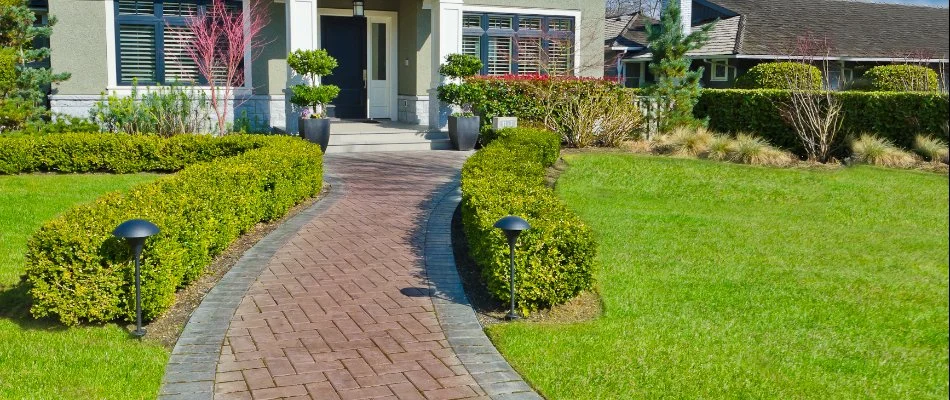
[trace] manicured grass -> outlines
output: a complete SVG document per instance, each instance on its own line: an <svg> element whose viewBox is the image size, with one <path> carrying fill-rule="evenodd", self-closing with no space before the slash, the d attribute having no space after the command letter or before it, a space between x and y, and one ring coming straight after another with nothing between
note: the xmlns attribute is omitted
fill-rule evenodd
<svg viewBox="0 0 950 400"><path fill-rule="evenodd" d="M65 328L55 322L33 320L29 315L27 302L28 296L18 282L24 268L24 255L28 237L46 221L76 204L91 201L107 192L126 189L135 184L157 179L155 174L117 175L91 174L87 175L32 175L0 176L0 399L80 399L146 399L156 397L168 353L162 347L133 340L124 329L115 325L92 327Z"/></svg>
<svg viewBox="0 0 950 400"><path fill-rule="evenodd" d="M557 184L557 193L593 228L600 246L598 283L606 313L596 321L566 326L517 324L493 325L488 332L498 347L520 372L549 399L694 398L886 398L948 398L948 177L934 174L863 167L829 171L815 171L763 168L702 161L637 156L592 154L567 157L570 167Z"/></svg>

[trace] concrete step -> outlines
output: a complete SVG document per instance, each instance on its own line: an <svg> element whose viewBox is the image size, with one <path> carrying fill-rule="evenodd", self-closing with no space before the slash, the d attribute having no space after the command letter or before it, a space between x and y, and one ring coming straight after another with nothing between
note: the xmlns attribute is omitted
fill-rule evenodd
<svg viewBox="0 0 950 400"><path fill-rule="evenodd" d="M404 131L395 133L373 133L367 132L356 134L340 134L331 132L330 137L329 145L379 144L394 143L413 143L430 141L435 140L448 140L447 134L442 132L408 132Z"/></svg>
<svg viewBox="0 0 950 400"><path fill-rule="evenodd" d="M438 150L447 150L451 149L451 144L448 139L395 143L367 143L345 144L332 144L332 136L331 143L327 148L327 154L332 154L362 152L386 152L409 151Z"/></svg>

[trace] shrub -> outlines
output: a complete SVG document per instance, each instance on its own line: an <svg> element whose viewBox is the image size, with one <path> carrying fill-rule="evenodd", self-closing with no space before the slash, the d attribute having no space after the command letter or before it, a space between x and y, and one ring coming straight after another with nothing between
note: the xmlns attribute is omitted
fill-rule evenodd
<svg viewBox="0 0 950 400"><path fill-rule="evenodd" d="M737 79L735 84L736 88L755 89L793 89L816 90L822 88L822 75L820 70L812 65L795 62L774 62L755 65Z"/></svg>
<svg viewBox="0 0 950 400"><path fill-rule="evenodd" d="M769 145L768 141L762 138L745 134L738 134L735 139L732 154L729 158L734 162L755 165L778 166L786 166L794 162L795 158L786 152Z"/></svg>
<svg viewBox="0 0 950 400"><path fill-rule="evenodd" d="M310 107L310 118L325 118L327 105L339 95L341 89L334 85L317 85L321 76L331 75L333 70L338 67L338 61L324 49L304 50L300 49L290 53L288 57L288 66L297 73L306 77L309 83L295 85L291 87L292 95L290 102L299 107Z"/></svg>
<svg viewBox="0 0 950 400"><path fill-rule="evenodd" d="M864 73L863 77L869 82L872 89L879 91L914 91L935 92L939 90L938 78L937 73L932 69L924 66L901 64L903 65L882 65L873 67Z"/></svg>
<svg viewBox="0 0 950 400"><path fill-rule="evenodd" d="M545 168L553 164L558 157L560 141L554 133L540 130L517 128L501 132L499 137L474 155L465 164L462 171L462 212L464 227L474 259L480 266L489 291L500 300L508 300L509 270L507 242L502 233L492 225L504 215L518 215L529 221L532 227L521 235L515 261L519 308L526 313L545 307L563 303L592 286L594 277L596 245L591 230L561 202L544 181Z"/></svg>
<svg viewBox="0 0 950 400"><path fill-rule="evenodd" d="M950 116L950 103L946 94L915 92L833 92L834 96L841 100L843 108L843 133L836 145L838 157L847 151L843 137L850 135L858 135L864 132L872 132L905 148L912 148L917 134L930 135L946 140L947 134L944 128ZM709 118L709 129L722 132L753 132L779 147L788 149L803 155L803 149L791 127L782 119L778 106L789 101L789 91L779 90L705 89L694 111L699 118Z"/></svg>
<svg viewBox="0 0 950 400"><path fill-rule="evenodd" d="M574 147L585 147L593 145L615 147L635 133L642 121L640 113L633 101L631 94L615 82L599 79L530 75L528 76L478 77L466 79L465 86L471 86L473 94L468 96L473 112L484 117L486 123L496 116L514 116L523 121L534 121L542 123L545 127L562 135L565 142Z"/></svg>
<svg viewBox="0 0 950 400"><path fill-rule="evenodd" d="M704 157L712 160L721 161L733 161L733 157L736 151L736 142L731 138L720 135L714 135L712 139L709 143L708 150Z"/></svg>
<svg viewBox="0 0 950 400"><path fill-rule="evenodd" d="M234 157L218 157L208 162L194 163L199 159L214 157L192 156L188 165L177 174L135 187L125 194L114 193L104 196L93 203L79 206L46 223L31 238L28 245L26 275L33 301L31 312L35 317L54 316L68 326L82 321L101 322L119 319L131 321L135 311L129 251L126 246L110 234L120 222L131 217L146 218L160 227L161 233L148 239L143 255L142 278L142 304L144 318L156 318L172 304L175 292L201 275L214 256L226 249L235 239L259 222L279 218L298 202L319 192L322 184L322 156L318 147L295 138L234 135L220 139L194 139L199 148ZM182 144L159 144L173 139L156 139L154 142L138 142L134 144L176 149ZM58 135L43 138L64 138L72 135ZM95 153L94 149L81 150Z"/></svg>
<svg viewBox="0 0 950 400"><path fill-rule="evenodd" d="M206 94L202 90L179 85L161 86L156 89L149 89L142 95L137 86L133 84L130 96L120 96L114 93L107 96L104 92L90 111L90 119L104 130L113 133L144 134L156 134L164 137L206 131L209 122L208 111L209 103Z"/></svg>
<svg viewBox="0 0 950 400"><path fill-rule="evenodd" d="M862 135L861 137L853 141L851 147L853 158L855 162L894 168L906 168L914 166L917 160L913 155L902 150L893 145L889 140L869 135Z"/></svg>
<svg viewBox="0 0 950 400"><path fill-rule="evenodd" d="M916 139L914 148L917 153L926 160L935 163L939 162L948 163L948 156L950 156L950 151L947 142L933 137L918 135Z"/></svg>
<svg viewBox="0 0 950 400"><path fill-rule="evenodd" d="M439 73L444 76L458 79L471 77L479 74L483 67L483 65L480 58L472 55L458 54L449 54L446 58L446 62L440 66Z"/></svg>

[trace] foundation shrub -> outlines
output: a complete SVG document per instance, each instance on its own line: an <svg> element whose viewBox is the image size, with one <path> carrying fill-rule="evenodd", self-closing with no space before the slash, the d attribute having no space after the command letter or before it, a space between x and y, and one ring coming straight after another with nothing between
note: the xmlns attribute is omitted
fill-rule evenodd
<svg viewBox="0 0 950 400"><path fill-rule="evenodd" d="M172 170L183 167L179 173L132 188L127 194L111 193L89 204L79 206L44 224L28 242L26 278L33 301L31 311L35 317L55 317L68 326L83 322L130 321L134 318L134 293L130 255L126 245L111 235L112 230L125 219L138 218L151 220L162 232L147 240L143 255L142 278L142 306L145 319L153 319L171 306L176 291L198 278L215 255L220 253L242 234L258 223L279 218L297 203L318 193L322 185L322 155L318 147L296 138L235 135L218 139L182 136L169 139L123 135L97 135L110 140L122 138L119 142L109 142L107 149L118 146L132 153L162 155L151 159L153 164L134 164L134 168L118 163L123 169L144 170ZM78 149L77 154L94 153L100 144L85 148L74 145L56 147L39 144L30 149L33 153L54 149L54 155L46 159L62 161L58 153L64 149ZM95 161L80 164L115 171L117 165ZM87 135L56 135L49 137L76 143ZM196 154L173 163L168 159L190 151Z"/></svg>
<svg viewBox="0 0 950 400"><path fill-rule="evenodd" d="M503 131L495 140L471 157L463 167L461 184L463 224L473 257L482 269L482 275L491 294L499 300L507 300L509 295L509 268L507 240L492 224L505 215L517 215L526 219L532 226L520 236L515 260L518 307L525 313L563 303L592 287L594 281L596 245L591 230L564 205L544 181L545 168L557 161L560 140L556 134L541 130L518 128Z"/></svg>
<svg viewBox="0 0 950 400"><path fill-rule="evenodd" d="M822 88L822 75L820 69L814 66L798 62L773 62L757 64L736 79L736 87L747 89L801 89L816 90Z"/></svg>
<svg viewBox="0 0 950 400"><path fill-rule="evenodd" d="M894 65L881 65L870 68L864 73L863 78L869 82L871 90L882 91L914 91L935 92L939 90L938 75L933 69L924 66L903 64L896 64Z"/></svg>

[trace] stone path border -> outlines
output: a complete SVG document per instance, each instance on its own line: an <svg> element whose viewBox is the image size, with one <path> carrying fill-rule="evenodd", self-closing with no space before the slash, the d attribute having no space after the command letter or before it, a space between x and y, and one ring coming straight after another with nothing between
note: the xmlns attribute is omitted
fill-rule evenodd
<svg viewBox="0 0 950 400"><path fill-rule="evenodd" d="M542 399L521 377L502 356L485 334L465 293L456 266L451 239L451 228L453 215L461 199L458 176L435 197L439 199L430 214L426 225L424 256L430 288L430 295L439 321L449 343L464 366L487 395L496 400L538 400Z"/></svg>
<svg viewBox="0 0 950 400"><path fill-rule="evenodd" d="M326 175L325 180L330 186L329 193L312 206L287 220L249 249L204 298L197 309L193 312L177 342L167 363L158 398L162 400L213 400L214 383L222 346L233 315L250 287L268 265L268 261L300 228L336 203L344 195L343 181Z"/></svg>

